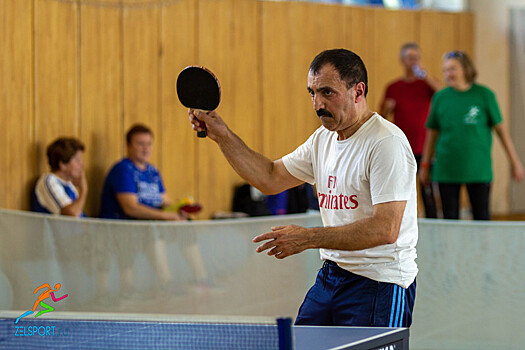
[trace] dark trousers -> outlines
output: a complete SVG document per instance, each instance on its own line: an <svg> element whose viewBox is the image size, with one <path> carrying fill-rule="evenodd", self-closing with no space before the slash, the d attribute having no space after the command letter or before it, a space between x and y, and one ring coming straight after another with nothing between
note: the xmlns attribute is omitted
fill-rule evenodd
<svg viewBox="0 0 525 350"><path fill-rule="evenodd" d="M425 212L425 218L437 218L437 212L436 203L432 186L432 184L425 186L420 181L420 193L421 191ZM417 162L417 169L419 173L421 159L422 155L416 155L415 158Z"/></svg>
<svg viewBox="0 0 525 350"><path fill-rule="evenodd" d="M406 289L395 284L375 281L365 277L354 274L341 268L334 262L327 260L319 272L316 281L307 294L296 319L295 325L336 326L364 326L387 327L410 327L412 320L412 314L415 300L416 286L415 281Z"/></svg>
<svg viewBox="0 0 525 350"><path fill-rule="evenodd" d="M491 183L473 183L471 184L466 184L468 194L472 210L474 220L490 220L490 212L489 207L490 191ZM459 197L461 185L456 183L439 183L439 189L442 203L443 215L445 219L459 219Z"/></svg>

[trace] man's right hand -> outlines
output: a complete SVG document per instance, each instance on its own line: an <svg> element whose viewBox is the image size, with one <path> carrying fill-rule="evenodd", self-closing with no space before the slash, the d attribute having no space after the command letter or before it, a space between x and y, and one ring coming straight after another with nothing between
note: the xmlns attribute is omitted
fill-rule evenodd
<svg viewBox="0 0 525 350"><path fill-rule="evenodd" d="M203 131L204 129L200 127L200 120L206 123L207 136L216 142L218 142L220 138L226 136L228 131L228 127L217 113L216 111L205 112L192 109L188 110L189 117L192 127L195 131Z"/></svg>

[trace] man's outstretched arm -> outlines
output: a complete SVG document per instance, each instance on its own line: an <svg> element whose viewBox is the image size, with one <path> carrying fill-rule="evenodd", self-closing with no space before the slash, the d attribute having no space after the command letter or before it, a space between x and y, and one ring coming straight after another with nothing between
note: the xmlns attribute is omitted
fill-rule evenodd
<svg viewBox="0 0 525 350"><path fill-rule="evenodd" d="M274 161L267 158L251 149L227 126L216 112L212 111L207 113L190 109L188 113L194 130L200 131L202 130L199 126L199 120L206 122L208 137L218 144L222 152L232 167L242 178L265 194L275 194L304 183L288 172L281 159Z"/></svg>

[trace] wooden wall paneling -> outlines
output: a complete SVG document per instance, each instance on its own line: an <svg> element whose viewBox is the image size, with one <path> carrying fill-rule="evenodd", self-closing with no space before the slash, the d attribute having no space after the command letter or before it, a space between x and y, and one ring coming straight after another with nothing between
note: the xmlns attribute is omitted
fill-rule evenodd
<svg viewBox="0 0 525 350"><path fill-rule="evenodd" d="M354 7L346 6L344 9L345 15L344 28L346 48L354 52L360 56L364 62L368 71L373 57L372 55L374 44L373 10L365 7Z"/></svg>
<svg viewBox="0 0 525 350"><path fill-rule="evenodd" d="M375 72L374 55L373 57L375 39L374 32L373 17L374 9L363 7L346 7L345 12L345 27L344 27L346 47L360 56L364 63L367 70L369 89L371 84L373 85L372 77L376 76ZM370 103L370 95L366 96L370 107L373 111L375 109L375 105Z"/></svg>
<svg viewBox="0 0 525 350"><path fill-rule="evenodd" d="M459 38L458 47L465 52L475 61L474 54L474 15L471 13L465 12L463 13L458 13L456 17L459 23Z"/></svg>
<svg viewBox="0 0 525 350"><path fill-rule="evenodd" d="M79 8L76 3L55 1L35 0L34 28L35 110L35 149L38 159L38 173L49 170L45 153L46 146L59 136L79 136L80 122L79 117L78 68L79 64L78 49L78 40Z"/></svg>
<svg viewBox="0 0 525 350"><path fill-rule="evenodd" d="M423 57L422 61L429 72L441 81L443 81L442 68L442 57L445 52L456 49L460 49L459 44L459 23L457 14L441 12L428 12L424 11L420 13L420 37L419 42L422 49Z"/></svg>
<svg viewBox="0 0 525 350"><path fill-rule="evenodd" d="M215 145L208 140L197 139L187 123L186 111L176 100L174 85L177 73L186 65L196 63L207 65L217 73L223 86L223 101L218 111L229 124L251 147L274 159L292 151L319 125L306 90L308 65L316 54L325 48L348 47L363 57L369 72L369 104L375 110L387 83L401 73L398 58L399 45L410 40L418 41L423 48L424 62L431 73L441 78L441 57L445 51L457 48L473 53L473 17L468 13L459 14L384 10L313 3L228 0L184 0L166 3L152 0L131 3L118 0L110 0L102 7L98 1L16 1L0 0L0 44L6 54L0 65L0 73L3 92L0 96L0 126L8 135L1 143L9 152L0 153L0 160L7 165L1 176L6 179L1 187L0 206L15 208L28 208L29 183L48 168L44 151L49 142L61 135L79 136L87 145L86 162L90 187L88 211L96 212L102 180L110 165L124 154L124 132L134 122L143 122L152 128L156 136L152 162L161 169L169 192L173 198L192 195L207 207L204 217L216 210L228 210L231 203L232 186L241 180L231 169Z"/></svg>
<svg viewBox="0 0 525 350"><path fill-rule="evenodd" d="M196 48L196 0L183 0L163 7L160 24L161 28L161 52L160 73L161 99L161 123L162 137L158 146L163 150L161 156L161 172L168 194L173 201L189 196L193 196L196 200L197 186L195 157L196 135L191 128L188 119L187 109L180 104L176 93L175 84L177 76L183 68L196 62L195 52Z"/></svg>
<svg viewBox="0 0 525 350"><path fill-rule="evenodd" d="M162 133L160 127L160 88L159 84L160 50L160 28L159 24L160 16L160 7L153 2L148 6L127 6L123 3L122 37L123 53L122 61L123 67L123 86L124 134L134 123L142 123L152 129L154 136L153 153L150 162L156 166L161 167L160 161L161 157Z"/></svg>
<svg viewBox="0 0 525 350"><path fill-rule="evenodd" d="M198 6L198 54L196 63L209 67L219 78L222 90L222 99L218 112L228 124L248 145L256 150L261 150L261 111L259 71L259 53L258 34L259 28L258 11L260 3L253 0L201 0ZM208 139L197 139L196 160L198 184L198 200L204 204L203 218L217 211L230 211L234 186L243 181L232 169L214 142Z"/></svg>
<svg viewBox="0 0 525 350"><path fill-rule="evenodd" d="M292 151L296 145L295 137L291 136L295 131L295 109L291 102L293 94L301 96L307 94L305 76L308 68L304 67L303 75L299 81L294 75L294 67L295 45L292 45L292 27L289 23L292 17L292 4L288 2L281 2L261 1L261 58L262 70L261 75L263 100L262 104L263 136L263 154L271 159L278 159L285 153Z"/></svg>
<svg viewBox="0 0 525 350"><path fill-rule="evenodd" d="M30 200L30 188L34 180L33 173L35 172L36 160L33 143L34 122L33 117L33 43L32 39L33 27L33 2L24 1L0 0L0 51L2 55L0 62L0 129L4 135L0 138L0 161L2 168L0 175L0 208L28 209Z"/></svg>
<svg viewBox="0 0 525 350"><path fill-rule="evenodd" d="M262 13L262 44L264 136L264 154L273 159L277 159L292 151L307 139L309 135L319 127L320 123L313 109L311 99L306 90L309 65L315 56L323 50L345 47L345 12L343 6L296 2L281 3L263 2Z"/></svg>
<svg viewBox="0 0 525 350"><path fill-rule="evenodd" d="M122 44L121 26L122 22L122 10L117 6L102 7L87 3L81 6L81 44L80 48L81 74L81 87L80 91L82 124L80 136L86 147L85 157L87 178L89 190L86 206L86 212L91 216L98 215L101 194L104 178L112 164L124 155L123 109L122 102L123 95L122 86Z"/></svg>
<svg viewBox="0 0 525 350"><path fill-rule="evenodd" d="M283 60L290 59L292 64L290 68L294 83L292 90L287 93L290 98L289 102L293 108L292 113L289 117L294 120L294 127L278 137L288 138L293 142L292 149L294 149L305 141L321 124L314 110L310 96L306 90L309 65L316 55L325 50L345 47L345 29L346 19L343 5L326 5L315 3L296 2L291 4L292 11L290 13L291 17L288 23L291 33L291 43L293 53L290 57L282 56ZM280 153L279 158L289 152L284 146ZM305 36L305 26L310 29ZM293 133L293 137L286 136L291 132Z"/></svg>
<svg viewBox="0 0 525 350"><path fill-rule="evenodd" d="M386 85L391 81L401 75L402 72L399 61L399 50L402 44L411 41L417 41L418 37L418 13L414 11L394 11L379 9L375 9L372 14L373 18L373 28L374 44L370 67L370 82L368 102L372 109L378 110Z"/></svg>

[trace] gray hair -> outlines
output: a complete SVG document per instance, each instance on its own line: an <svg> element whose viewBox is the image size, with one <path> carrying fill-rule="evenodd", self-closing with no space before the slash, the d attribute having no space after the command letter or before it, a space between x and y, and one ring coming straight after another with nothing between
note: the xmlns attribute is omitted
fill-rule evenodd
<svg viewBox="0 0 525 350"><path fill-rule="evenodd" d="M403 57L404 59L404 57L406 50L411 49L417 50L420 51L421 49L419 45L415 42L409 42L404 44L403 44L401 48L400 47L400 52L399 52L401 60Z"/></svg>

